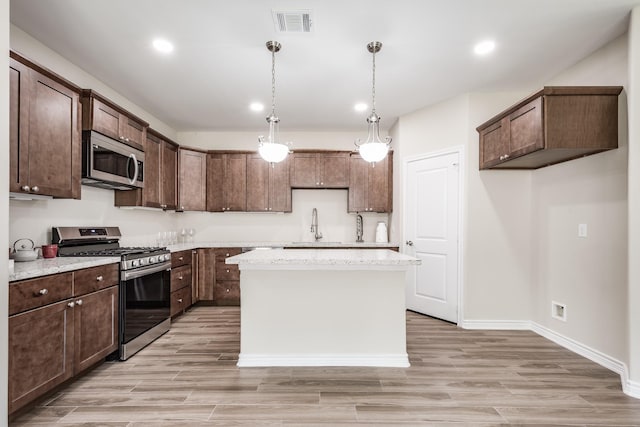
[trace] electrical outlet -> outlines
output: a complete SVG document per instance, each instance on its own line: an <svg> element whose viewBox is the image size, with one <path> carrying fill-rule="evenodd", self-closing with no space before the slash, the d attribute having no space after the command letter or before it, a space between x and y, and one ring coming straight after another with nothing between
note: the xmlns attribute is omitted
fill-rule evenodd
<svg viewBox="0 0 640 427"><path fill-rule="evenodd" d="M583 223L582 224L578 224L578 237L582 238L586 238L587 237L588 227L587 229L587 224Z"/></svg>
<svg viewBox="0 0 640 427"><path fill-rule="evenodd" d="M559 303L554 301L552 301L551 308L551 314L552 318L566 322L567 319L566 304Z"/></svg>

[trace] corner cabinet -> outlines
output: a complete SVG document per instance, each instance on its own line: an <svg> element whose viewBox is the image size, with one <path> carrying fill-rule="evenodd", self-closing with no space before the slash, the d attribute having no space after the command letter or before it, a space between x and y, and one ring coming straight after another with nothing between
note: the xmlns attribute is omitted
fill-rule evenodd
<svg viewBox="0 0 640 427"><path fill-rule="evenodd" d="M618 147L618 97L623 87L592 87L547 87L509 108L478 127L479 139L479 169L534 169L616 148Z"/></svg>
<svg viewBox="0 0 640 427"><path fill-rule="evenodd" d="M206 205L207 157L207 152L191 149L179 148L178 153L178 203L177 210L182 211L206 211Z"/></svg>
<svg viewBox="0 0 640 427"><path fill-rule="evenodd" d="M365 161L357 154L351 154L349 164L350 178L348 200L348 212L367 212L388 213L392 211L393 159L393 153L389 151L389 154L381 161L374 164Z"/></svg>
<svg viewBox="0 0 640 427"><path fill-rule="evenodd" d="M247 156L247 195L246 210L249 212L292 212L292 198L290 181L289 176L289 157L279 163L271 164L263 159L259 154L251 154Z"/></svg>
<svg viewBox="0 0 640 427"><path fill-rule="evenodd" d="M116 190L114 194L115 206L140 206L172 210L176 210L178 145L153 129L147 129L144 146L145 157L144 180L144 188L131 190Z"/></svg>
<svg viewBox="0 0 640 427"><path fill-rule="evenodd" d="M81 89L60 77L11 51L10 56L10 167L9 192L50 196L60 198L80 198L81 186L81 112L80 97Z"/></svg>

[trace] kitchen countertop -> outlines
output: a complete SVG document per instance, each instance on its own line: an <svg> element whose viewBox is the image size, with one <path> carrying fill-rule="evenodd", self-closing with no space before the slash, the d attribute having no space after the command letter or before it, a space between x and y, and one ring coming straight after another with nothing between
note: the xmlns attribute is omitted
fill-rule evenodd
<svg viewBox="0 0 640 427"><path fill-rule="evenodd" d="M36 260L28 262L15 262L13 271L10 271L8 276L9 282L39 277L59 273L71 271L108 264L117 263L120 261L120 257L58 257L54 258L40 258Z"/></svg>
<svg viewBox="0 0 640 427"><path fill-rule="evenodd" d="M57 257L48 259L42 258L29 262L15 262L13 271L10 271L8 277L10 282L92 267L119 262L120 257ZM166 248L173 252L203 248L240 247L247 248L338 248L390 248L400 247L398 244L388 243L364 243L348 242L344 243L334 242L246 242L199 242L171 245ZM302 252L306 252L310 249L306 249Z"/></svg>
<svg viewBox="0 0 640 427"><path fill-rule="evenodd" d="M356 270L360 269L373 270L404 270L410 267L422 263L419 259L387 249L293 249L286 250L282 249L266 249L251 251L225 259L227 264L237 264L241 270L246 269L272 269L323 270Z"/></svg>

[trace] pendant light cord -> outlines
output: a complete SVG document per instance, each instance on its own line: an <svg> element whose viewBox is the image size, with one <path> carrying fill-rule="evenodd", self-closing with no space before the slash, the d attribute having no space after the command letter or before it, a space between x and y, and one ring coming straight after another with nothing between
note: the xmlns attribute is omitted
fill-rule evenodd
<svg viewBox="0 0 640 427"><path fill-rule="evenodd" d="M375 78L376 72L375 74L376 68L375 56L376 54L376 50L374 47L372 54L373 54L372 79L372 113L375 114Z"/></svg>
<svg viewBox="0 0 640 427"><path fill-rule="evenodd" d="M275 116L275 49L273 49L272 52L272 115Z"/></svg>

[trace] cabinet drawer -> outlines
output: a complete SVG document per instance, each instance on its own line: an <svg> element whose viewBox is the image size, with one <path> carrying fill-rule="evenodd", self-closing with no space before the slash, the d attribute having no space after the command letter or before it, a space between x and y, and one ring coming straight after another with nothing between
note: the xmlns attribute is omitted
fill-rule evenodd
<svg viewBox="0 0 640 427"><path fill-rule="evenodd" d="M171 293L171 317L189 307L191 304L191 287L185 287L183 288Z"/></svg>
<svg viewBox="0 0 640 427"><path fill-rule="evenodd" d="M119 284L119 267L116 263L112 264L88 268L80 270L74 272L74 295L77 296L93 292Z"/></svg>
<svg viewBox="0 0 640 427"><path fill-rule="evenodd" d="M171 270L171 292L173 292L180 289L191 285L192 281L192 273L190 265L184 265Z"/></svg>
<svg viewBox="0 0 640 427"><path fill-rule="evenodd" d="M186 251L175 252L171 254L172 268L178 267L184 265L190 265L192 262L192 254L191 250L184 250Z"/></svg>
<svg viewBox="0 0 640 427"><path fill-rule="evenodd" d="M235 280L240 280L240 272L238 266L234 264L225 264L223 260L223 262L216 262L215 275L216 273L216 281Z"/></svg>
<svg viewBox="0 0 640 427"><path fill-rule="evenodd" d="M12 283L9 286L9 313L10 315L49 304L69 298L73 297L73 272L58 274Z"/></svg>
<svg viewBox="0 0 640 427"><path fill-rule="evenodd" d="M218 305L240 305L240 281L217 281L215 285L214 294L215 300Z"/></svg>

